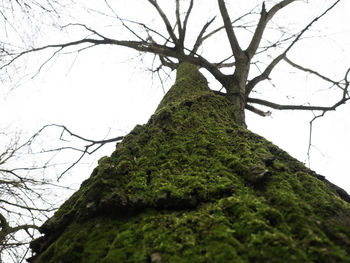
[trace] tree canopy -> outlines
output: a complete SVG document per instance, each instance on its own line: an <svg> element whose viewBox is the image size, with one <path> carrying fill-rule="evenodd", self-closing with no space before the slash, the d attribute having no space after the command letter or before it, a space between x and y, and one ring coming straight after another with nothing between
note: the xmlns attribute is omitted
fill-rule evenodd
<svg viewBox="0 0 350 263"><path fill-rule="evenodd" d="M197 8L195 0L185 1L175 0L170 9L172 13L165 12L161 1L151 0L146 1L156 14L161 22L164 30L160 30L152 24L145 22L122 17L118 9L120 3L113 4L106 0L104 2L107 12L103 14L116 20L119 25L124 28L129 35L128 39L124 39L81 22L66 23L62 28L79 28L86 32L86 36L69 41L59 41L19 51L8 52L1 68L3 69L12 64L22 57L31 53L51 50L49 55L41 67L55 56L63 52L72 52L71 47L77 52L93 47L104 45L114 45L130 48L140 52L154 54L159 64L153 70L158 71L163 67L176 68L179 62L186 61L205 69L223 86L225 96L231 101L236 110L235 120L245 127L245 108L265 117L270 113L262 111L254 105L261 105L269 108L281 110L305 110L321 112L320 116L329 111L334 110L349 99L348 88L348 82L349 68L344 69L343 79L333 80L317 71L296 63L288 56L290 51L310 30L318 21L322 19L343 1L334 1L298 29L293 31L281 26L271 31L270 27L274 19L283 11L288 11L289 6L297 4L297 0L271 1L257 1L245 2L247 6L255 3L251 9L232 18L227 6L234 8L234 4L228 4L223 0L218 0L215 15L207 17L207 22L199 27L191 20L198 20L190 15ZM318 77L330 85L336 92L341 91L338 99L331 105L286 105L260 98L252 93L261 82L269 80L272 72L283 61L297 69ZM220 40L229 43L226 53L226 57L212 59L206 56L209 48L211 53L216 51L215 47L204 47L204 42L221 34ZM253 65L261 62L261 54L267 55L264 67L258 67L258 73L251 70ZM250 33L241 40L236 34L242 30ZM191 23L196 25L196 33L188 33ZM278 35L271 42L269 33ZM215 20L219 20L219 27L213 27ZM300 9L309 3L299 4ZM228 74L222 68L229 68ZM286 16L294 16L288 12Z"/></svg>

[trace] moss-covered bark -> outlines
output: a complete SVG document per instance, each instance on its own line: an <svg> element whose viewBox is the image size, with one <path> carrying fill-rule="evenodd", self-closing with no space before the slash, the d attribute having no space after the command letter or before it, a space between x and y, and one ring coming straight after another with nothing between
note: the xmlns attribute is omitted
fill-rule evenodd
<svg viewBox="0 0 350 263"><path fill-rule="evenodd" d="M176 82L160 104L156 112L145 125L136 127L117 147L112 156L102 158L90 178L83 183L80 188L42 227L43 236L31 244L36 256L30 260L37 263L100 262L288 262L350 262L350 205L347 201L348 195L263 138L235 124L233 120L234 112L226 99L210 92L205 79L193 65L183 63L178 70Z"/></svg>

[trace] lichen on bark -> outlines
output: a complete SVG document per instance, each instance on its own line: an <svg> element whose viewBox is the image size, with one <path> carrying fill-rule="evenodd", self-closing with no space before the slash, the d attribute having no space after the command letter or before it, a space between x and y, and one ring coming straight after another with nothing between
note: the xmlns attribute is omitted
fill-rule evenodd
<svg viewBox="0 0 350 263"><path fill-rule="evenodd" d="M235 124L233 108L227 99L211 92L203 75L192 65L184 63L178 68L176 82L161 102L155 113L145 125L136 127L117 147L112 156L102 158L89 179L82 183L81 187L41 228L44 235L30 245L36 255L31 262L78 262L266 262L350 262L350 204L344 201L349 196L265 139Z"/></svg>

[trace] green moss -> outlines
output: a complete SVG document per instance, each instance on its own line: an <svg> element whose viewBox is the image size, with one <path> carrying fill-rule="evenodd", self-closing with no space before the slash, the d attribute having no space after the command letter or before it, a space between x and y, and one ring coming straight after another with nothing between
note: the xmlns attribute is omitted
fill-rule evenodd
<svg viewBox="0 0 350 263"><path fill-rule="evenodd" d="M153 262L222 262L350 262L350 206L340 198L330 185L316 178L313 172L266 140L233 123L233 110L225 98L211 93L203 77L193 65L183 64L178 70L176 82L146 125L136 127L117 147L111 157L103 157L89 179L82 184L81 189L70 198L42 228L45 236L32 245L38 254L34 262Z"/></svg>
<svg viewBox="0 0 350 263"><path fill-rule="evenodd" d="M306 223L304 228L308 231L303 239L294 235L295 228L290 224L286 225L286 218L279 210L272 208L264 197L254 198L254 192L249 191L245 194L239 193L226 198L222 198L215 202L199 205L195 209L178 211L164 210L148 210L133 216L114 218L98 217L82 224L72 223L65 232L41 257L42 262L70 262L146 262L153 253L158 253L161 257L163 262L348 262L346 250L335 245L318 229L311 224ZM73 258L66 255L75 255Z"/></svg>
<svg viewBox="0 0 350 263"><path fill-rule="evenodd" d="M208 88L207 81L203 75L198 71L197 67L188 63L182 63L177 70L176 81L172 88L166 94L156 110L156 115L160 111L170 107L184 102L191 106L193 99L204 94L210 93L210 89Z"/></svg>

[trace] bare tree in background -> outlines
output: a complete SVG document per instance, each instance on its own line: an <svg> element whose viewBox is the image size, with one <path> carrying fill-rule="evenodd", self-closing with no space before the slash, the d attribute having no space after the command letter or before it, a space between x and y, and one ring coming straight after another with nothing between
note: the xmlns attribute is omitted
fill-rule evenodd
<svg viewBox="0 0 350 263"><path fill-rule="evenodd" d="M43 221L49 216L52 211L56 209L55 204L58 198L50 197L51 191L61 189L58 185L53 184L46 172L50 167L50 163L38 163L32 157L33 146L37 143L35 140L40 133L36 134L26 141L22 143L19 135L9 135L2 132L0 136L3 148L0 153L0 260L11 260L14 262L22 262L27 254L28 247L27 245L37 233L38 228Z"/></svg>
<svg viewBox="0 0 350 263"><path fill-rule="evenodd" d="M47 198L52 189L56 187L45 174L46 169L45 165L37 164L31 156L31 152L32 146L38 134L32 137L28 141L23 141L20 134L11 134L9 130L3 128L0 132L0 204L0 262L23 262L28 250L28 244L34 236L40 224L49 214L55 208L54 203L55 199ZM58 18L57 10L60 5L58 1L54 0L50 1L22 0L10 1L12 0L6 0L0 2L0 60L5 61L7 57L17 48L21 48L30 46L35 38L35 34L38 33L38 26L40 18L50 16L52 22ZM0 81L12 81L14 75L19 69L21 65L12 65L1 72Z"/></svg>
<svg viewBox="0 0 350 263"><path fill-rule="evenodd" d="M70 7L74 5L74 0L65 0L61 1L55 0L5 0L0 2L0 61L5 62L9 56L21 49L26 49L35 46L38 38L44 31L51 27L56 28L59 26L61 20L69 16ZM14 75L18 74L25 69L26 65L23 62L18 64L14 64L9 67L4 68L0 75L0 81L14 81Z"/></svg>
<svg viewBox="0 0 350 263"><path fill-rule="evenodd" d="M60 178L76 165L87 155L92 154L106 144L120 141L123 136L102 140L90 140L74 133L66 127L61 125L52 124L44 126L24 142L20 134L8 134L4 132L0 132L0 140L3 148L0 152L0 263L2 258L16 262L22 262L28 255L29 243L38 233L39 226L52 215L62 202L74 189L58 182ZM52 136L56 134L57 139L54 144L47 143L47 135ZM69 158L59 158L65 155Z"/></svg>
<svg viewBox="0 0 350 263"><path fill-rule="evenodd" d="M38 232L38 228L58 206L57 202L61 200L52 194L70 189L56 183L52 171L59 165L50 158L55 154L42 160L40 158L41 144L37 140L44 130L39 131L25 141L20 133L11 133L10 129L0 129L0 262L23 262L28 252L28 244ZM70 0L65 1L49 0L45 1L37 0L5 0L0 2L0 61L4 62L16 49L21 49L33 46L36 38L41 32L41 26L46 24L55 27L63 13L68 14L67 6L74 2ZM14 77L26 65L14 64L2 71L0 75L0 82L13 81ZM63 8L67 11L62 12Z"/></svg>

